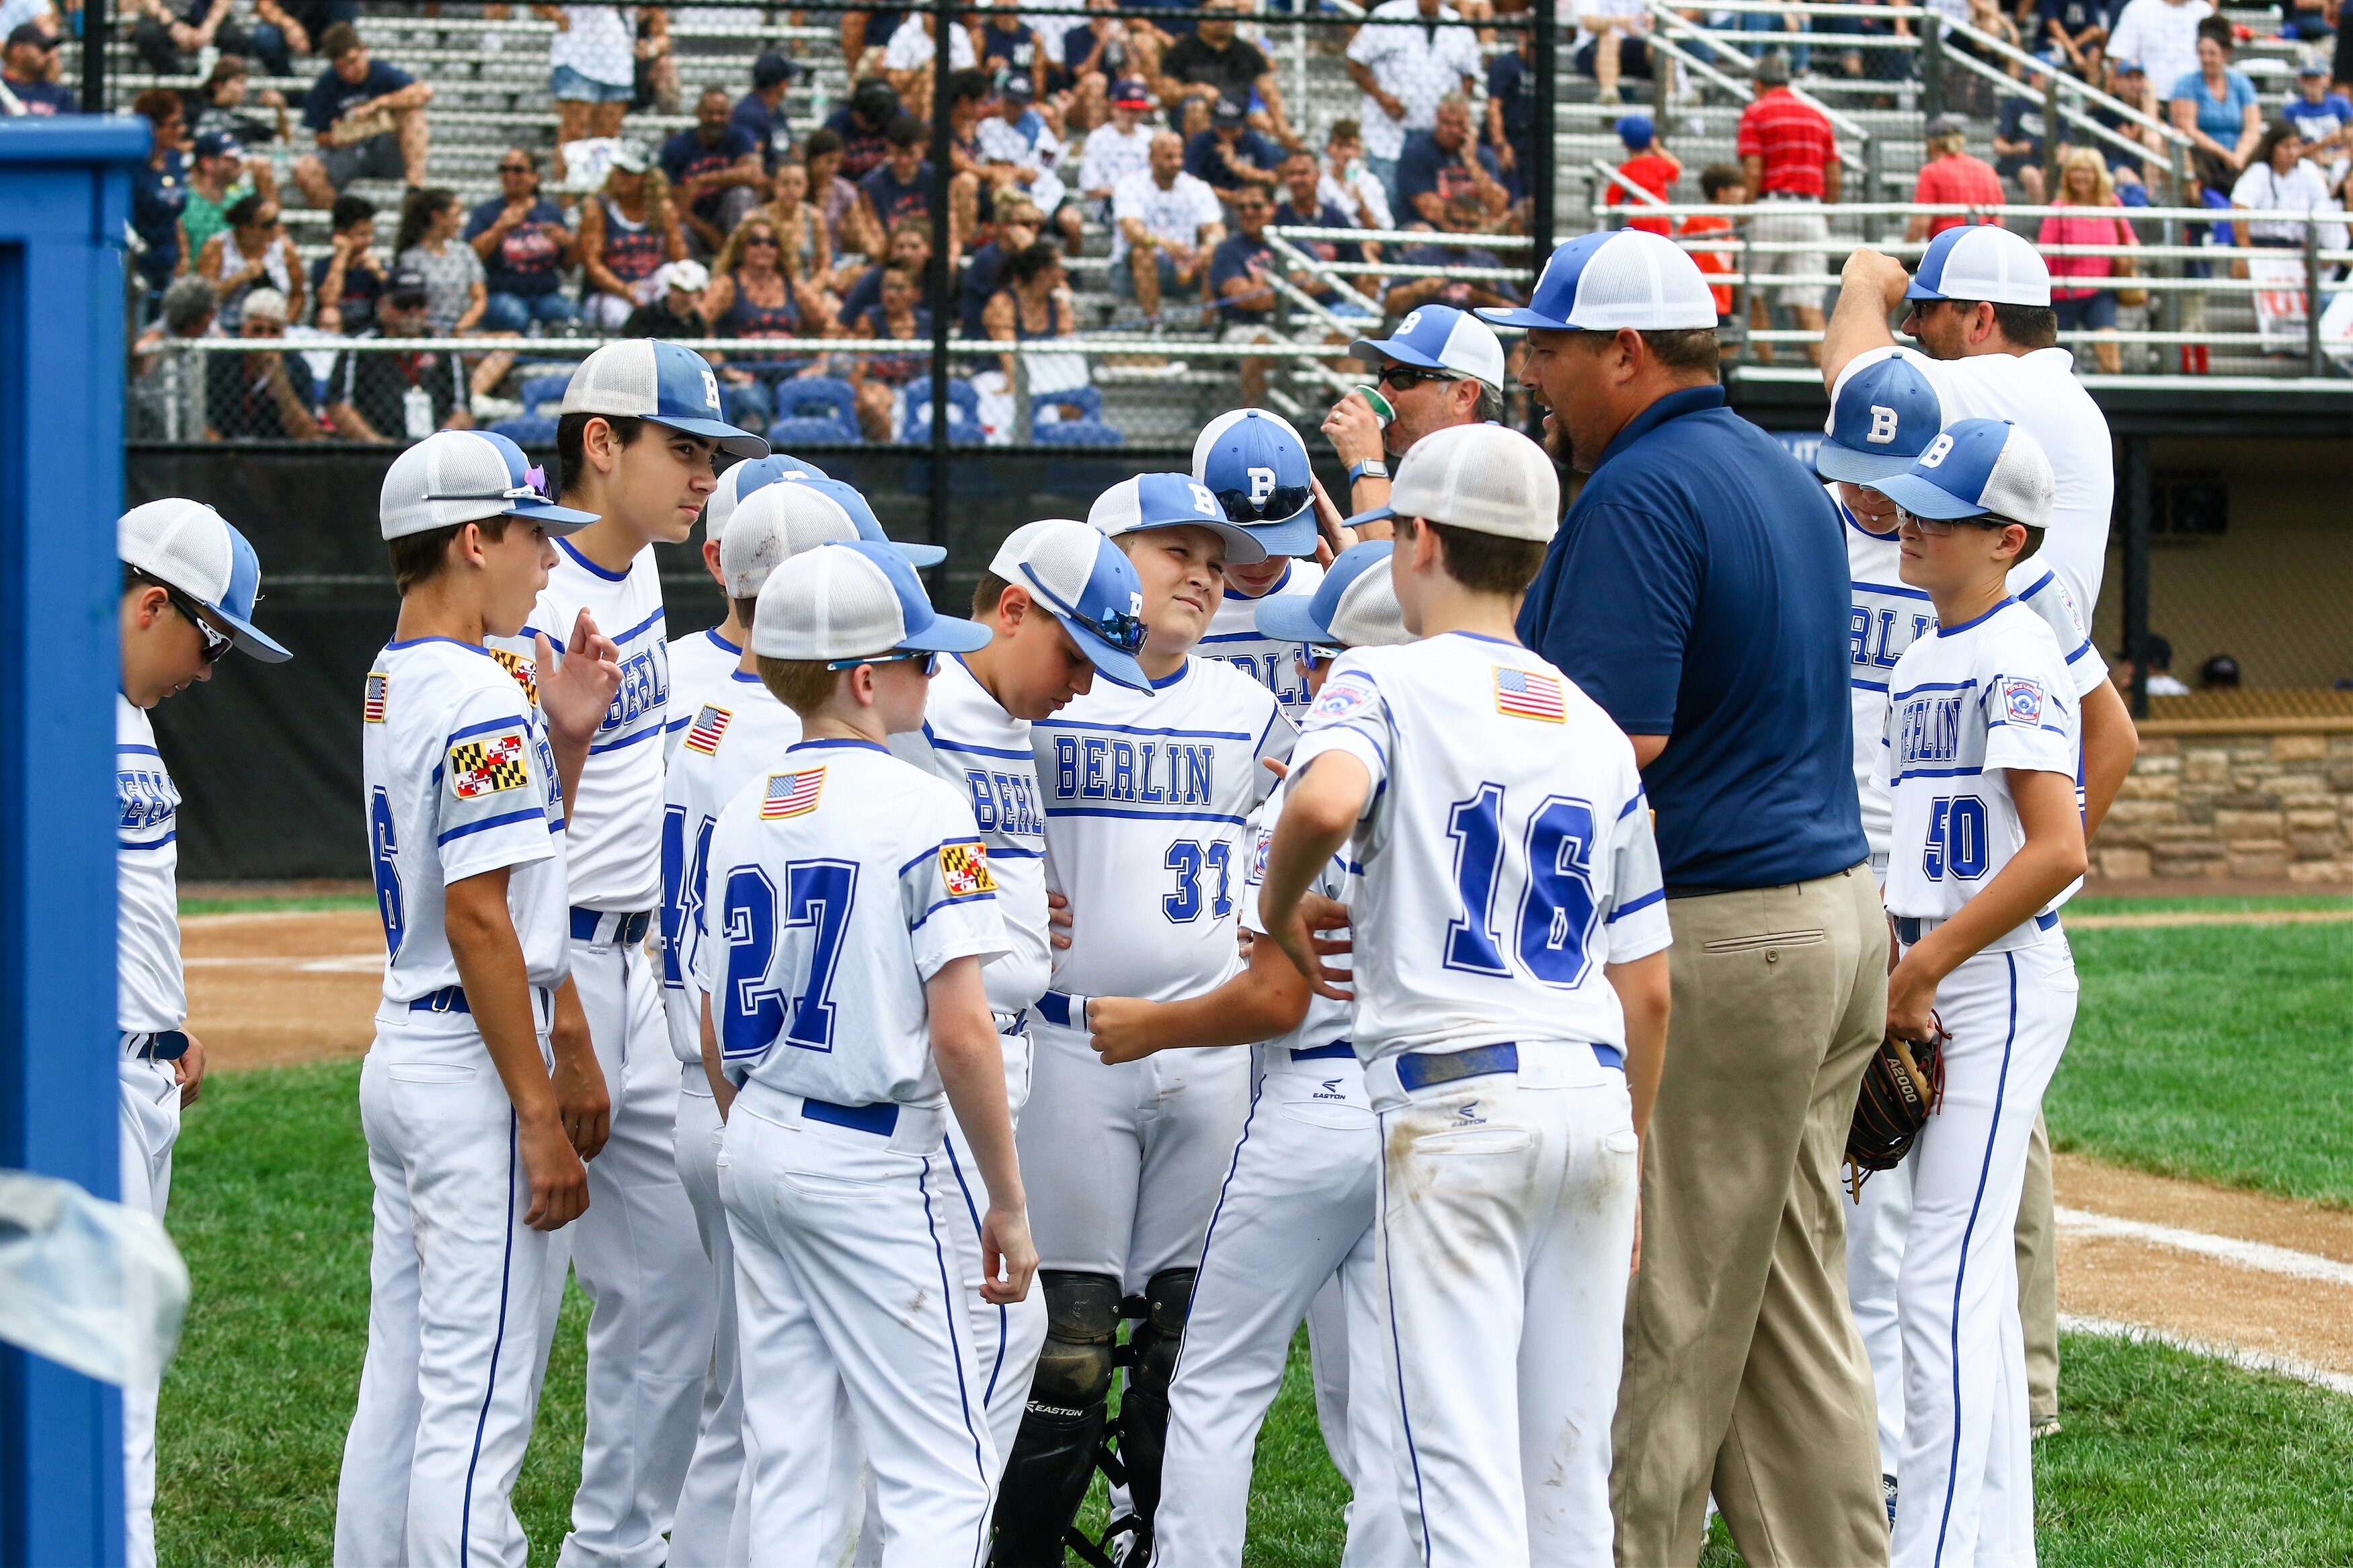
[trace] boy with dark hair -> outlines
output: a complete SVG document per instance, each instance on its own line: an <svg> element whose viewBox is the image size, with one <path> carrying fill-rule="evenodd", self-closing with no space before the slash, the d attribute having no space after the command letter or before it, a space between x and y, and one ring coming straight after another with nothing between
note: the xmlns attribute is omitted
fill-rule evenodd
<svg viewBox="0 0 2353 1568"><path fill-rule="evenodd" d="M1736 165L1722 163L1706 166L1699 175L1703 199L1712 205L1745 205L1751 199L1744 174ZM1728 276L1735 272L1731 250L1694 247L1689 251L1702 273ZM1686 236L1732 234L1736 220L1721 216L1695 215L1684 220L1682 232ZM1734 299L1732 285L1711 283L1711 291L1715 303L1719 333L1730 325Z"/></svg>

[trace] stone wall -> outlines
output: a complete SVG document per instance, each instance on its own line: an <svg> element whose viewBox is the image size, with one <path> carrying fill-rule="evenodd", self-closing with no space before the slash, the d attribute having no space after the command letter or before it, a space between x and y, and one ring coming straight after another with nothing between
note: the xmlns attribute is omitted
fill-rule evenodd
<svg viewBox="0 0 2353 1568"><path fill-rule="evenodd" d="M2138 759L2092 847L2094 867L2101 878L2284 879L2317 883L2353 882L2353 727L2339 732L2166 733L2172 726L2150 724L2143 733Z"/></svg>

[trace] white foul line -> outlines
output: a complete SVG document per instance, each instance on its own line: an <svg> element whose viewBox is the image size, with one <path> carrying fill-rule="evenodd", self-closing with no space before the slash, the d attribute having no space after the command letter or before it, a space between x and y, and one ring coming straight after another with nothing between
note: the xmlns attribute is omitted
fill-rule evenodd
<svg viewBox="0 0 2353 1568"><path fill-rule="evenodd" d="M2295 1359L2274 1355L2232 1345L2113 1321L2062 1312L2057 1319L2062 1331L2143 1343L2157 1343L2187 1352L2221 1360L2251 1371L2271 1373L2342 1394L2353 1395L2353 1377Z"/></svg>
<svg viewBox="0 0 2353 1568"><path fill-rule="evenodd" d="M2205 1256L2259 1271L2343 1286L2353 1286L2353 1265L2285 1247L2147 1223L2068 1207L2057 1207L2053 1214L2062 1233L2132 1240Z"/></svg>

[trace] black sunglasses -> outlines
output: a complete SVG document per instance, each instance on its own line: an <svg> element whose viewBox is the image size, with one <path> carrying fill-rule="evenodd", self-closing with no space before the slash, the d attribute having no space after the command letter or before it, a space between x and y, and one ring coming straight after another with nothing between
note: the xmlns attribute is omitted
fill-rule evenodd
<svg viewBox="0 0 2353 1568"><path fill-rule="evenodd" d="M1261 499L1254 501L1250 492L1239 489L1223 489L1214 492L1229 521L1241 525L1274 520L1288 521L1310 502L1313 492L1308 486L1276 486Z"/></svg>
<svg viewBox="0 0 2353 1568"><path fill-rule="evenodd" d="M1391 363L1382 369L1378 381L1404 391L1424 382L1450 382L1460 378L1451 373L1420 368Z"/></svg>
<svg viewBox="0 0 2353 1568"><path fill-rule="evenodd" d="M1101 616L1091 616L1082 612L1073 612L1071 617L1113 647L1131 655L1140 652L1146 642L1149 628L1140 616L1127 612L1111 611Z"/></svg>
<svg viewBox="0 0 2353 1568"><path fill-rule="evenodd" d="M198 629L204 640L202 658L206 664L216 663L234 647L234 639L216 629L204 616L199 607L175 589L166 584L157 584L163 586L173 607Z"/></svg>
<svg viewBox="0 0 2353 1568"><path fill-rule="evenodd" d="M920 650L900 650L889 654L828 661L827 668L832 670L853 669L862 665L874 665L915 660L923 660L921 672L927 678L936 675L942 655L934 651Z"/></svg>

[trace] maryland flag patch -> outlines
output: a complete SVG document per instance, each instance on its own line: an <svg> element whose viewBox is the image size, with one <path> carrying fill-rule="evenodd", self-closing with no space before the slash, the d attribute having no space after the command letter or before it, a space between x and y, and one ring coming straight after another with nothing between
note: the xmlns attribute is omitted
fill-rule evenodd
<svg viewBox="0 0 2353 1568"><path fill-rule="evenodd" d="M529 779L525 735L519 731L465 742L450 748L447 763L454 792L459 799L475 799L524 786Z"/></svg>
<svg viewBox="0 0 2353 1568"><path fill-rule="evenodd" d="M388 678L385 673L370 672L365 679L364 700L364 723L381 723L385 721L385 704L388 688Z"/></svg>
<svg viewBox="0 0 2353 1568"><path fill-rule="evenodd" d="M997 886L987 866L986 847L978 842L944 844L938 851L941 872L949 897L963 897L996 892Z"/></svg>
<svg viewBox="0 0 2353 1568"><path fill-rule="evenodd" d="M538 704L534 662L519 655L503 649L491 648L486 650L516 681L534 707Z"/></svg>

